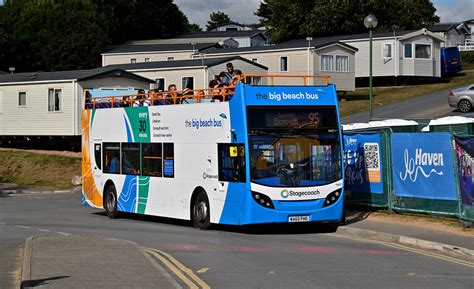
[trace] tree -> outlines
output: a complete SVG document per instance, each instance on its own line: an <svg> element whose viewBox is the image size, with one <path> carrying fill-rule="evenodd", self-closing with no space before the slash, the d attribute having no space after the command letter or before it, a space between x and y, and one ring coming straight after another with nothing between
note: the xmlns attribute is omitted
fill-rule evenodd
<svg viewBox="0 0 474 289"><path fill-rule="evenodd" d="M436 10L430 0L403 0L399 1L381 0L364 1L320 0L307 1L303 0L264 0L254 14L260 17L261 24L268 28L270 37L275 43L295 38L303 38L307 36L324 36L361 33L368 32L362 23L365 16L372 13L378 18L378 25L375 31L382 32L390 31L393 25L398 26L398 30L408 30L428 27L435 23L439 22L439 17L435 15Z"/></svg>
<svg viewBox="0 0 474 289"><path fill-rule="evenodd" d="M200 28L196 25L190 25L187 18L171 0L6 0L0 7L0 70L4 70L11 66L15 66L17 71L46 70L44 71L94 68L100 65L100 54L104 45L122 43L128 40L170 37Z"/></svg>
<svg viewBox="0 0 474 289"><path fill-rule="evenodd" d="M192 24L190 24L186 27L185 32L187 33L198 32L202 31L202 29L198 24L194 23Z"/></svg>
<svg viewBox="0 0 474 289"><path fill-rule="evenodd" d="M228 15L221 11L216 11L218 12L212 12L210 15L210 19L207 23L206 28L207 31L210 31L214 29L219 25L226 23L230 21L230 19Z"/></svg>
<svg viewBox="0 0 474 289"><path fill-rule="evenodd" d="M53 1L31 1L22 8L17 21L13 25L13 31L11 35L11 43L16 66L23 70L58 70L81 69L96 67L100 62L101 47L108 39L106 34L96 20L100 18L92 1L82 0L63 0L60 4Z"/></svg>

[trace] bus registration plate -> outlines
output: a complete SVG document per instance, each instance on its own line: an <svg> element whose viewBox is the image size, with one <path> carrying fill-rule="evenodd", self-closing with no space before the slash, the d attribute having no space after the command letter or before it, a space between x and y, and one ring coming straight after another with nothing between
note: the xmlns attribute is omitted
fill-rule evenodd
<svg viewBox="0 0 474 289"><path fill-rule="evenodd" d="M288 221L291 222L309 222L310 220L310 216L289 216L289 217Z"/></svg>

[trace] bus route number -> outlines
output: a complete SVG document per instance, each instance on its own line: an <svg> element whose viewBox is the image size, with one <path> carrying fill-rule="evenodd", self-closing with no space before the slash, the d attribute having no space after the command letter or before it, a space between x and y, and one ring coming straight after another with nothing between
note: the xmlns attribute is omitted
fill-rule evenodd
<svg viewBox="0 0 474 289"><path fill-rule="evenodd" d="M139 120L139 131L141 132L145 132L146 130L146 120Z"/></svg>

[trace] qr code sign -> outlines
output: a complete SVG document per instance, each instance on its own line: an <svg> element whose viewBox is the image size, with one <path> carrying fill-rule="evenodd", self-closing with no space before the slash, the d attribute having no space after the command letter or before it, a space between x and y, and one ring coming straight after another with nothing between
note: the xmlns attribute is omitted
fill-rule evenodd
<svg viewBox="0 0 474 289"><path fill-rule="evenodd" d="M364 156L366 168L368 170L380 170L380 161L379 148L379 144L377 143L365 143L364 146Z"/></svg>

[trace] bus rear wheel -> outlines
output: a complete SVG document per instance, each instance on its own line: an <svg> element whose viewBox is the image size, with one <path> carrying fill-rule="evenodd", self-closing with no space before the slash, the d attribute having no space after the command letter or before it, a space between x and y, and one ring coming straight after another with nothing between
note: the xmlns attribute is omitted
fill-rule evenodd
<svg viewBox="0 0 474 289"><path fill-rule="evenodd" d="M106 190L105 192L104 201L104 208L108 217L112 219L118 218L117 217L118 213L117 208L117 195L116 190L114 185L109 185Z"/></svg>
<svg viewBox="0 0 474 289"><path fill-rule="evenodd" d="M192 218L193 226L202 230L207 230L210 226L210 212L209 201L207 195L204 191L200 191L196 197L192 205Z"/></svg>

